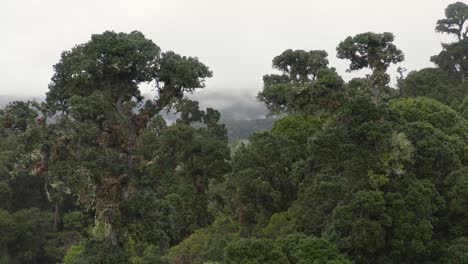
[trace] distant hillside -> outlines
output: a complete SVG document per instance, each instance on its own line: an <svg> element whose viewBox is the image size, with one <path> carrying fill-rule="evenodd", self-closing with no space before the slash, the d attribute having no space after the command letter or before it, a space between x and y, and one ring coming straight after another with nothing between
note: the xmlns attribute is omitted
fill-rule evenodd
<svg viewBox="0 0 468 264"><path fill-rule="evenodd" d="M256 101L254 96L239 96L219 94L194 94L191 99L199 101L201 108L211 107L217 109L221 114L221 120L226 126L228 130L228 136L230 140L246 139L252 134L256 132L269 130L272 128L275 118L270 118L266 117L267 113L265 106L261 103ZM5 107L9 102L21 100L34 100L41 101L45 99L42 97L32 97L9 95L0 95L0 108ZM175 120L176 116L169 114L165 115L166 120Z"/></svg>

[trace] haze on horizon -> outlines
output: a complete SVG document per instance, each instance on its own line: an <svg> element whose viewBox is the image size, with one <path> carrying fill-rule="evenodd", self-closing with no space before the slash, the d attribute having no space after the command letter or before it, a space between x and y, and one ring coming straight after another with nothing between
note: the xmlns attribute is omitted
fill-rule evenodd
<svg viewBox="0 0 468 264"><path fill-rule="evenodd" d="M207 81L205 90L199 92L198 97L205 96L221 100L246 95L253 98L262 87L262 75L273 72L271 65L272 58L288 48L309 50L320 49L328 51L330 63L347 80L354 76L363 76L363 72L345 73L349 62L337 59L335 49L339 42L348 36L363 32L393 32L396 36L395 44L405 52L406 61L389 69L389 73L395 78L398 65L412 70L433 66L428 59L441 50L441 42L448 38L434 31L436 21L443 16L444 8L454 1L440 0L343 0L339 1L297 0L284 1L276 0L240 0L234 1L212 0L191 1L187 0L174 0L92 1L88 0L76 1L50 0L46 2L37 0L18 0L2 2L0 13L0 29L3 35L0 53L1 58L0 65L1 78L0 95L30 96L40 97L44 95L53 72L52 66L58 62L62 51L71 49L75 45L88 41L91 35L108 30L119 32L141 31L165 51L172 50L181 54L197 57L213 71L214 77ZM144 93L152 92L150 87L142 87Z"/></svg>

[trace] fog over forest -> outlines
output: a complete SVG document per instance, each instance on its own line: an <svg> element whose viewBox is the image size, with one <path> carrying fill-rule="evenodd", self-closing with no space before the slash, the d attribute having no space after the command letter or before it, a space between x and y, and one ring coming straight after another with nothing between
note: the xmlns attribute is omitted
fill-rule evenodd
<svg viewBox="0 0 468 264"><path fill-rule="evenodd" d="M0 28L3 36L0 47L0 254L0 264L412 264L468 264L468 5L467 1L417 0L352 0L342 1L302 0L174 1L144 0L62 1L19 0L2 3L0 10Z"/></svg>

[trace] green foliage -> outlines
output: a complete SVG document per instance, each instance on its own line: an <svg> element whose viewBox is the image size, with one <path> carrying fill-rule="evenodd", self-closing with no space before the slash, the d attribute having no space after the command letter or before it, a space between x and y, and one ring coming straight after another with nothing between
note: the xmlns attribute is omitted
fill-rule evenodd
<svg viewBox="0 0 468 264"><path fill-rule="evenodd" d="M437 55L431 57L431 61L457 79L464 83L468 72L468 25L464 25L468 23L468 5L461 2L457 2L447 6L445 10L445 18L441 19L437 21L436 31L442 33L451 34L456 36L458 41L450 44L442 44L443 50ZM463 96L468 96L468 89L465 89Z"/></svg>
<svg viewBox="0 0 468 264"><path fill-rule="evenodd" d="M436 184L440 184L444 177L453 170L459 168L464 161L464 150L468 137L468 124L466 120L449 107L430 99L421 97L421 98L394 100L389 105L390 113L401 122L402 129L412 142L416 149L414 160L415 164L411 167L415 174L421 177L433 177Z"/></svg>
<svg viewBox="0 0 468 264"><path fill-rule="evenodd" d="M445 10L445 18L441 19L437 21L436 31L442 33L452 34L456 35L460 39L467 38L468 30L463 26L468 19L468 6L464 3L460 2L456 2L447 6Z"/></svg>
<svg viewBox="0 0 468 264"><path fill-rule="evenodd" d="M126 247L128 255L129 255L129 259L128 263L135 264L162 264L166 263L161 258L160 249L153 244L149 244L145 242L137 242L131 239Z"/></svg>
<svg viewBox="0 0 468 264"><path fill-rule="evenodd" d="M287 211L282 213L277 213L272 215L267 226L262 230L262 234L267 237L274 238L290 234L295 233L297 228L296 227L295 219L293 220Z"/></svg>
<svg viewBox="0 0 468 264"><path fill-rule="evenodd" d="M360 263L370 262L374 262L378 255L384 250L386 233L385 227L391 223L386 213L386 203L383 193L372 191L359 191L355 196L347 205L338 206L334 209L333 216L333 224L328 232L332 241L336 242L339 248L351 255Z"/></svg>
<svg viewBox="0 0 468 264"><path fill-rule="evenodd" d="M390 65L400 62L404 60L403 52L396 47L393 43L395 37L392 33L386 32L380 34L369 32L359 34L353 37L348 37L337 46L337 57L341 59L346 59L350 60L349 71L359 70L367 67L376 72L385 72Z"/></svg>
<svg viewBox="0 0 468 264"><path fill-rule="evenodd" d="M288 256L289 262L290 264L322 263L351 264L352 262L341 256L335 245L324 239L313 237L308 237L300 233L296 233L281 238L276 241Z"/></svg>
<svg viewBox="0 0 468 264"><path fill-rule="evenodd" d="M224 126L218 124L220 114L215 111L210 109L199 113L204 125L199 128L194 128L182 120L173 125L163 129L158 137L154 152L150 154L154 157L148 168L148 172L142 179L144 183L158 186L155 190L162 198L166 199L168 204L173 210L169 218L174 220L174 233L172 237L176 242L189 235L196 229L204 226L211 222L212 217L208 212L207 188L211 180L219 179L231 169L228 162L230 155Z"/></svg>
<svg viewBox="0 0 468 264"><path fill-rule="evenodd" d="M37 177L26 174L19 174L9 181L9 185L12 191L12 209L17 210L25 209L33 207L43 209L48 208L48 201L43 187L45 182L42 177Z"/></svg>
<svg viewBox="0 0 468 264"><path fill-rule="evenodd" d="M464 120L468 120L468 97L464 97L464 99L460 105L458 111L459 109L460 114L466 119Z"/></svg>
<svg viewBox="0 0 468 264"><path fill-rule="evenodd" d="M73 246L67 254L64 259L64 263L71 264L107 264L124 263L128 263L128 256L124 250L105 241L90 240L79 246Z"/></svg>
<svg viewBox="0 0 468 264"><path fill-rule="evenodd" d="M443 50L437 55L431 57L431 61L437 65L438 67L452 75L462 83L464 83L466 76L468 72L468 55L466 55L468 52L468 39L463 39L458 42L447 44L442 44ZM463 96L467 96L466 89L463 92Z"/></svg>
<svg viewBox="0 0 468 264"><path fill-rule="evenodd" d="M173 86L179 90L186 89L186 91L190 92L197 88L204 86L203 80L208 77L212 77L212 73L208 67L199 62L197 58L182 56L171 51L169 51L162 54L160 64L160 70L157 76L157 80L167 85Z"/></svg>
<svg viewBox="0 0 468 264"><path fill-rule="evenodd" d="M63 223L63 228L66 230L80 230L86 227L86 222L87 218L86 217L82 212L78 211L73 211L63 215L62 221Z"/></svg>
<svg viewBox="0 0 468 264"><path fill-rule="evenodd" d="M224 258L223 251L228 244L238 239L238 235L236 233L238 230L237 226L228 218L223 217L217 219L211 226L199 229L179 244L171 248L165 257L169 263L197 263L218 262L222 262Z"/></svg>
<svg viewBox="0 0 468 264"><path fill-rule="evenodd" d="M272 240L266 239L261 239L252 238L248 239L241 239L233 242L228 245L225 249L225 257L224 262L231 264L265 264L269 263L274 264L287 264L288 262L287 258L278 246Z"/></svg>
<svg viewBox="0 0 468 264"><path fill-rule="evenodd" d="M455 136L465 141L468 137L468 122L456 112L445 105L428 98L421 97L419 98L414 98L394 100L389 104L389 110L398 115L399 115L399 119L409 123L414 122L426 122L446 133L446 134Z"/></svg>
<svg viewBox="0 0 468 264"><path fill-rule="evenodd" d="M453 172L446 178L445 183L446 192L445 193L447 205L450 231L450 236L456 237L467 236L468 234L468 224L466 220L468 216L468 167L465 167Z"/></svg>
<svg viewBox="0 0 468 264"><path fill-rule="evenodd" d="M290 81L295 81L300 82L305 81L311 79L315 79L320 69L324 68L328 65L327 52L320 50L307 51L301 50L294 50L288 49L280 55L276 56L273 60L273 68L279 70L285 74Z"/></svg>
<svg viewBox="0 0 468 264"><path fill-rule="evenodd" d="M316 133L320 130L321 126L321 122L312 116L306 115L291 115L278 120L274 124L272 129L272 133L281 134L294 141L303 148L306 149L309 142L314 135Z"/></svg>
<svg viewBox="0 0 468 264"><path fill-rule="evenodd" d="M425 68L425 69L410 72L404 79L399 82L399 88L403 97L417 97L422 96L434 99L448 105L451 105L463 95L463 90L460 90L461 87L450 79L446 72L438 68Z"/></svg>
<svg viewBox="0 0 468 264"><path fill-rule="evenodd" d="M34 124L38 115L37 111L31 107L36 103L31 102L15 101L6 106L4 109L0 110L0 119L1 135L9 131L16 133L20 132L24 132L26 129Z"/></svg>
<svg viewBox="0 0 468 264"><path fill-rule="evenodd" d="M273 67L281 71L283 75L266 75L263 77L264 85L263 89L258 95L258 99L266 104L267 107L271 114L288 113L301 113L322 115L335 110L339 107L342 98L343 86L344 83L342 79L336 72L334 68L328 68L328 62L327 58L328 54L324 51L319 51L287 50L273 60Z"/></svg>
<svg viewBox="0 0 468 264"><path fill-rule="evenodd" d="M0 209L0 249L4 250L6 248L7 244L13 240L14 240L13 227L14 221L13 223L13 218L9 212L3 209Z"/></svg>
<svg viewBox="0 0 468 264"><path fill-rule="evenodd" d="M10 186L9 187L8 183L0 181L0 201L2 201L2 204L0 204L0 208L2 209L6 209L6 210L10 209L11 205L12 193Z"/></svg>
<svg viewBox="0 0 468 264"><path fill-rule="evenodd" d="M52 230L51 222L52 218L51 213L42 211L36 208L31 208L18 211L12 214L11 215L10 226L6 228L8 234L6 237L9 242L7 246L10 256L21 263L33 263L38 260L46 261L44 249L47 234Z"/></svg>
<svg viewBox="0 0 468 264"><path fill-rule="evenodd" d="M71 245L78 243L84 239L84 235L79 232L80 229L74 229L76 230L58 232L50 233L45 237L46 240L44 246L45 255L52 261L59 261L63 259L69 249Z"/></svg>
<svg viewBox="0 0 468 264"><path fill-rule="evenodd" d="M266 132L253 135L250 139L250 144L239 149L233 158L233 174L236 176L231 179L237 190L237 194L236 198L238 205L240 223L249 224L261 222L265 224L267 220L272 214L286 210L290 204L296 197L296 187L294 182L290 177L291 166L294 162L300 159L301 153L297 145L291 140L283 136L273 133Z"/></svg>
<svg viewBox="0 0 468 264"><path fill-rule="evenodd" d="M88 43L75 46L71 51L63 52L59 63L54 66L55 73L47 95L47 101L51 106L53 110L67 110L69 99L75 95L87 97L97 89L111 93L115 98L124 97L128 98L134 97L141 98L138 88L138 83L152 81L156 76L156 68L159 62L160 48L150 40L146 39L142 33L135 31L129 34L107 31L102 34L93 35Z"/></svg>
<svg viewBox="0 0 468 264"><path fill-rule="evenodd" d="M157 194L151 191L146 190L142 190L129 201L128 210L128 217L132 219L129 225L129 230L138 241L145 241L157 245L162 248L167 248L171 240L174 239L174 209L168 201L159 198Z"/></svg>
<svg viewBox="0 0 468 264"><path fill-rule="evenodd" d="M83 250L83 246L79 244L80 245L74 245L70 247L63 259L63 264L70 264L77 263L75 260L77 259Z"/></svg>
<svg viewBox="0 0 468 264"><path fill-rule="evenodd" d="M388 208L387 213L391 220L392 227L390 236L392 239L388 242L390 247L390 256L395 261L416 261L419 259L429 258L432 252L436 250L435 235L435 227L438 221L437 217L444 207L444 201L437 191L434 185L430 181L424 180L404 179L398 187L398 191L389 193L386 196L388 203Z"/></svg>
<svg viewBox="0 0 468 264"><path fill-rule="evenodd" d="M346 181L340 177L333 177L318 175L311 179L310 183L302 185L299 192L298 198L289 209L291 218L294 219L299 230L309 235L319 235L323 232L327 225L331 220L331 213L340 201L345 198L346 190Z"/></svg>
<svg viewBox="0 0 468 264"><path fill-rule="evenodd" d="M346 82L328 64L327 52L320 50L287 50L273 59L273 66L280 74L265 75L263 89L258 96L272 114L287 113L270 119L276 121L271 130L254 134L237 146L234 154L229 150L226 126L220 123L221 114L212 108L201 109L198 102L190 100L184 94L204 87L205 79L212 76L211 71L195 57L182 56L171 51L165 52L140 32L118 33L108 31L92 36L89 41L64 52L56 65L45 103L13 102L0 112L0 262L10 264L75 263L129 263L133 264L198 263L326 263L330 264L373 263L382 264L405 263L467 263L468 173L468 139L466 65L466 4L458 2L447 6L446 17L437 22L436 31L456 35L458 42L443 45L443 51L432 59L438 67L412 72L405 78L400 68L399 91L390 89L388 67L403 60L403 53L394 44L394 34L363 33L346 39L337 47L338 58L350 60L350 71L370 68L373 74ZM155 96L144 102L138 86L144 83L155 83ZM163 111L171 112L177 119L173 122L165 122Z"/></svg>
<svg viewBox="0 0 468 264"><path fill-rule="evenodd" d="M451 242L449 246L447 251L447 255L444 259L445 263L453 264L460 263L466 263L468 260L468 238L466 237L461 237Z"/></svg>
<svg viewBox="0 0 468 264"><path fill-rule="evenodd" d="M350 60L349 71L353 71L368 68L372 69L372 75L367 77L365 84L360 90L365 91L375 104L379 104L390 95L390 90L387 86L390 80L389 76L386 72L389 66L404 61L404 53L393 44L394 38L394 34L386 32L380 34L368 32L359 34L353 37L348 37L337 46L337 58Z"/></svg>

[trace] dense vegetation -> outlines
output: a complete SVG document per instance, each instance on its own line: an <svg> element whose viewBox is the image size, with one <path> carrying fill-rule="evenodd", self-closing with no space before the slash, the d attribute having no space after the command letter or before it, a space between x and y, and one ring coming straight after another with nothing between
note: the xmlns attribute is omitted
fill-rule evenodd
<svg viewBox="0 0 468 264"><path fill-rule="evenodd" d="M337 47L338 57L350 61L349 71L370 68L370 75L345 82L329 63L325 50L287 50L273 59L273 65L280 73L263 76L264 86L258 97L273 115L282 115L269 131L255 133L232 154L228 145L227 131L215 109L200 109L198 102L187 99L186 94L204 87L204 81L213 74L199 59L162 50L140 32L122 33L106 32L92 36L89 41L64 52L58 62L44 103L15 101L0 112L0 263L63 263L70 264L115 263L251 263L301 263L468 263L468 26L468 5L459 2L446 7L446 17L437 21L436 31L455 36L455 42L443 44L441 52L431 58L436 67L411 72L399 78L397 90L389 86L388 66L404 61L403 52L395 46L393 33L364 33L346 38ZM155 85L155 98L145 101L139 91L139 84L147 82ZM162 116L168 111L178 114L177 121L168 125Z"/></svg>

